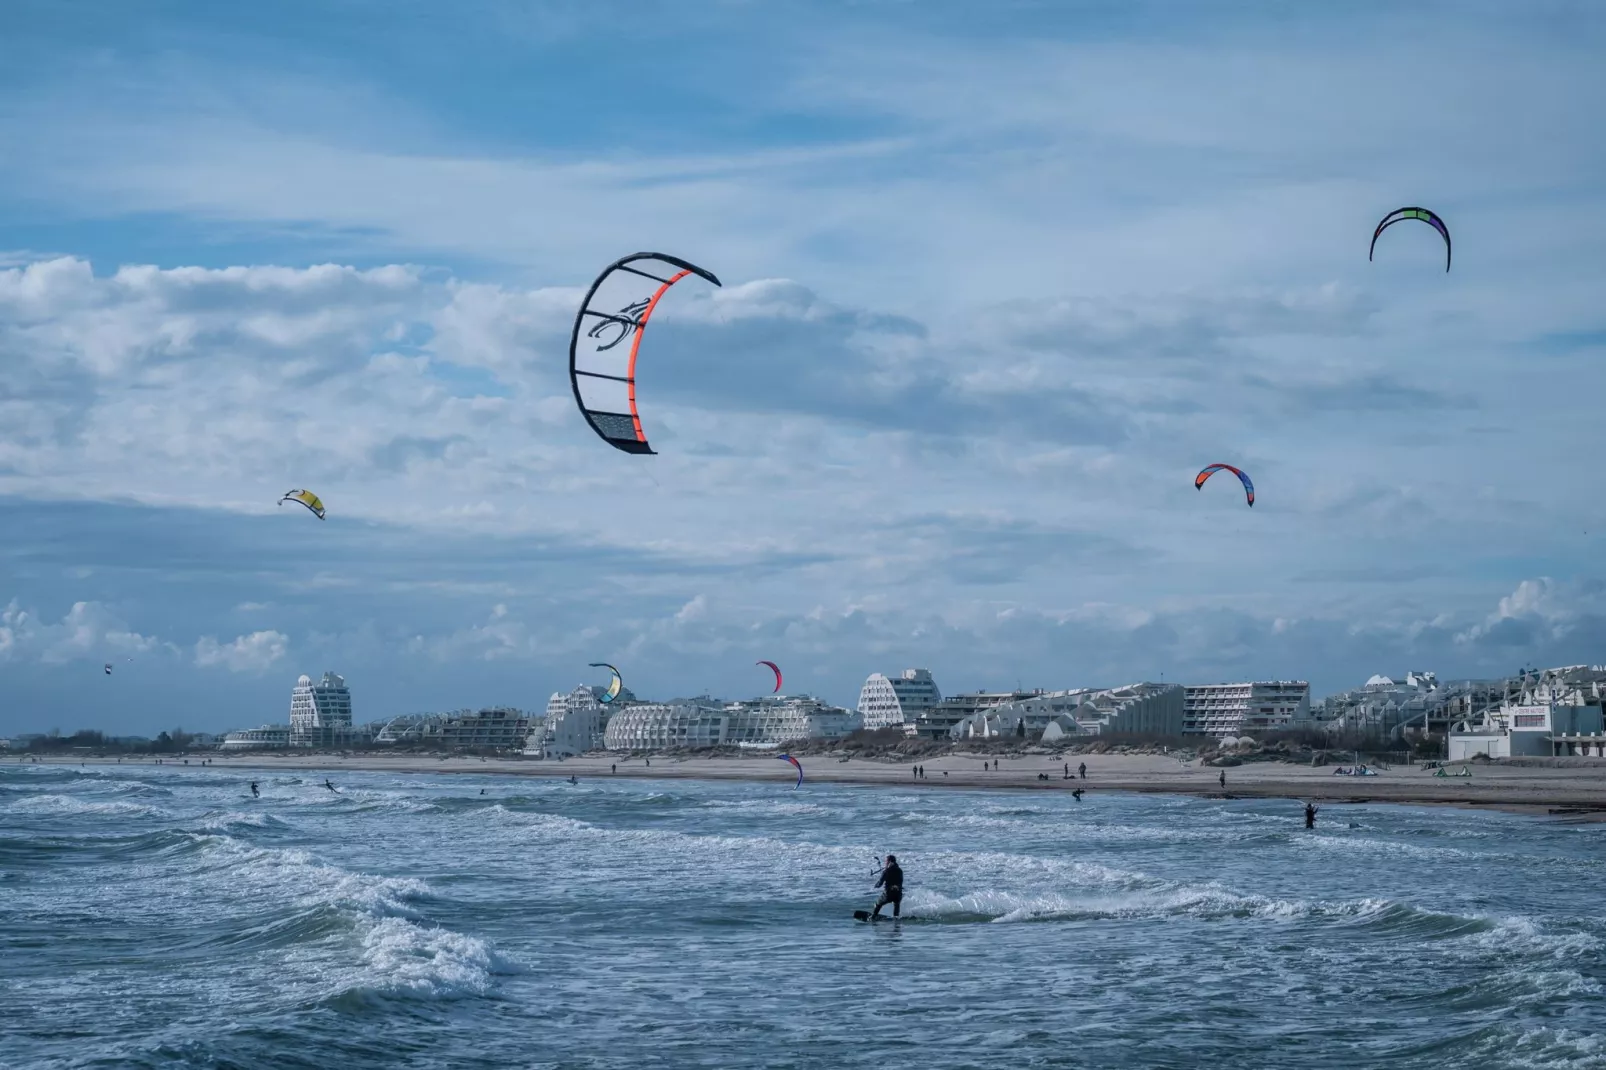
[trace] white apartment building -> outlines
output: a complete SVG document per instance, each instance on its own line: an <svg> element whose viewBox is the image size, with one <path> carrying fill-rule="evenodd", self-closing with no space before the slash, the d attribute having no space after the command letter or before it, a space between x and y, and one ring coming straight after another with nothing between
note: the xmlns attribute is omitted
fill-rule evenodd
<svg viewBox="0 0 1606 1070"><path fill-rule="evenodd" d="M352 706L350 693L342 676L326 671L316 685L307 675L300 676L292 692L289 745L298 747L339 746L349 742L352 735Z"/></svg>
<svg viewBox="0 0 1606 1070"><path fill-rule="evenodd" d="M826 704L810 696L780 696L721 704L705 696L668 703L640 704L614 714L604 733L607 750L640 750L746 744L768 746L808 739L841 739L857 729L861 722L860 714Z"/></svg>
<svg viewBox="0 0 1606 1070"><path fill-rule="evenodd" d="M1050 741L1070 735L1093 735L1111 733L1178 735L1182 732L1185 688L1175 684L1139 683L1108 689L1079 689L1041 693L984 709L963 718L948 731L952 739L991 738L1014 736Z"/></svg>
<svg viewBox="0 0 1606 1070"><path fill-rule="evenodd" d="M1261 681L1253 682L1186 686L1182 733L1218 737L1233 736L1250 731L1265 731L1286 729L1310 720L1309 684L1305 681Z"/></svg>
<svg viewBox="0 0 1606 1070"><path fill-rule="evenodd" d="M288 725L265 725L257 728L232 731L226 734L218 749L224 751L238 751L268 749L280 749L289 747L291 730Z"/></svg>
<svg viewBox="0 0 1606 1070"><path fill-rule="evenodd" d="M893 727L913 726L921 715L943 700L931 673L927 669L904 669L899 675L891 677L878 673L870 675L861 689L857 707L865 731Z"/></svg>
<svg viewBox="0 0 1606 1070"><path fill-rule="evenodd" d="M520 710L504 707L491 707L474 712L463 710L446 715L428 728L424 734L424 742L456 749L484 749L507 750L524 748L533 720Z"/></svg>
<svg viewBox="0 0 1606 1070"><path fill-rule="evenodd" d="M550 697L546 708L543 731L529 735L524 753L545 757L566 757L578 755L604 747L604 730L611 719L637 703L634 694L624 688L612 703L603 703L600 698L607 688L582 683L569 693L555 693Z"/></svg>
<svg viewBox="0 0 1606 1070"><path fill-rule="evenodd" d="M919 714L913 724L913 734L921 738L938 740L948 738L955 725L977 713L1012 703L1039 697L1047 694L1042 689L1022 691L991 693L980 692L951 695Z"/></svg>

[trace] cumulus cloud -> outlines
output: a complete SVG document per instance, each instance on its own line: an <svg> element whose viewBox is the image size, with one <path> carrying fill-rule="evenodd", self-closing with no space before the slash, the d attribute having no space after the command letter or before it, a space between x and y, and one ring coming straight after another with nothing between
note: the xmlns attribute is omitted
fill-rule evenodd
<svg viewBox="0 0 1606 1070"><path fill-rule="evenodd" d="M246 635L242 635L227 643L221 643L214 637L202 637L194 646L194 662L201 667L222 666L235 673L260 673L284 657L288 649L289 637L275 630L261 630Z"/></svg>
<svg viewBox="0 0 1606 1070"><path fill-rule="evenodd" d="M140 655L168 648L160 639L132 631L119 615L99 602L78 601L57 621L52 622L25 608L14 597L0 614L0 659L32 657L46 664L61 665L76 661Z"/></svg>

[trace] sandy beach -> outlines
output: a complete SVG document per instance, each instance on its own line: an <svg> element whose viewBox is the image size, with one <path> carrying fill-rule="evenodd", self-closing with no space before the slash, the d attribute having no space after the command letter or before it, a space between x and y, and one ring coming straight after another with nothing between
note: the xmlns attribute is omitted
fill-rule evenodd
<svg viewBox="0 0 1606 1070"><path fill-rule="evenodd" d="M1420 766L1396 766L1369 777L1335 776L1331 766L1315 767L1260 761L1226 769L1226 788L1218 780L1223 770L1161 755L1092 755L1001 757L995 770L988 768L993 758L960 754L925 760L926 778L915 780L911 765L859 759L804 758L806 782L904 786L919 789L1029 789L1068 792L1082 786L1089 801L1105 791L1184 794L1218 798L1273 797L1333 803L1377 802L1468 806L1548 816L1550 809L1601 808L1601 813L1562 815L1569 820L1606 820L1606 767L1535 768L1476 763L1471 777L1437 777ZM242 775L304 770L329 774L354 770L400 773L466 773L546 777L619 777L769 781L785 786L796 779L792 767L773 758L580 757L563 760L499 759L405 755L250 754L212 756L211 769L238 769ZM42 759L53 764L117 765L117 758L57 758ZM1086 780L1063 780L1066 759L1074 776L1078 762L1087 762ZM125 757L122 764L154 765L154 757ZM179 765L184 759L165 758L164 764ZM189 765L198 766L202 759L192 756Z"/></svg>

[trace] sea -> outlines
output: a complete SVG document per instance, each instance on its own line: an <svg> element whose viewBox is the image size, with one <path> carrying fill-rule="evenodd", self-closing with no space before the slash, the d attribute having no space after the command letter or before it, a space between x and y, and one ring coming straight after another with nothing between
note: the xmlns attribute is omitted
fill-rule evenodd
<svg viewBox="0 0 1606 1070"><path fill-rule="evenodd" d="M1606 1067L1606 827L1453 808L1327 804L1307 832L1299 802L1102 793L1093 766L1082 802L1060 789L1014 791L754 782L331 772L260 772L258 800L241 769L139 765L88 767L0 766L0 1066L22 1068L877 1068L953 1068ZM872 904L879 859L896 853L907 879L902 921L868 924L852 917Z"/></svg>

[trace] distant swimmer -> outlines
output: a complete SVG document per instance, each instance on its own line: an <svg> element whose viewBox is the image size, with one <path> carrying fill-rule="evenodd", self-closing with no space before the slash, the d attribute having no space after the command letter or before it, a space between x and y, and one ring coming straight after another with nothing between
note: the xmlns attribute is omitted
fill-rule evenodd
<svg viewBox="0 0 1606 1070"><path fill-rule="evenodd" d="M485 788L481 788L479 793L480 795L484 795L486 794L486 790Z"/></svg>
<svg viewBox="0 0 1606 1070"><path fill-rule="evenodd" d="M1083 789L1079 787L1070 794L1079 802L1080 802L1084 793Z"/></svg>
<svg viewBox="0 0 1606 1070"><path fill-rule="evenodd" d="M250 784L250 788L253 798L260 798L260 790L259 792L258 782L252 781Z"/></svg>
<svg viewBox="0 0 1606 1070"><path fill-rule="evenodd" d="M1304 813L1305 825L1306 829L1314 829L1316 816L1319 811L1313 804L1307 803Z"/></svg>
<svg viewBox="0 0 1606 1070"><path fill-rule="evenodd" d="M885 860L884 866L875 885L883 890L871 914L871 921L879 918L881 909L887 904L891 904L894 918L899 918L903 891L903 875L894 855L889 854Z"/></svg>

